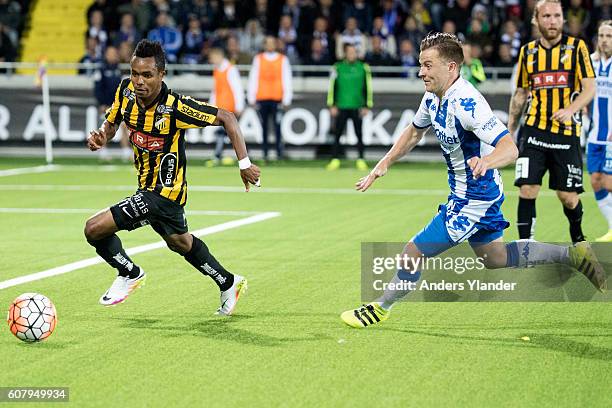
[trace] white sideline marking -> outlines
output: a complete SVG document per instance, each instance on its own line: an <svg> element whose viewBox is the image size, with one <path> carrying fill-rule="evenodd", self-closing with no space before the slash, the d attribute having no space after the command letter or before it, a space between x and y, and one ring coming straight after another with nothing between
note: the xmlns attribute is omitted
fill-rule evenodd
<svg viewBox="0 0 612 408"><path fill-rule="evenodd" d="M101 257L93 257L54 268L40 272L27 275L0 282L0 290L30 282L67 273L105 262ZM246 218L230 221L190 232L196 236L204 236L263 221L280 216L280 212L264 212ZM128 255L132 255L165 247L167 246L164 240L127 249L126 251Z"/></svg>
<svg viewBox="0 0 612 408"><path fill-rule="evenodd" d="M20 185L0 184L0 188L4 191L120 191L125 191L134 192L136 188L132 185L119 185L115 186L101 185L46 185L42 184ZM250 193L261 194L335 194L343 195L348 194L352 195L357 194L364 194L351 188L335 188L281 187L262 187L261 189L252 187ZM370 195L409 195L432 196L447 196L451 190L445 189L383 189L373 188L364 193ZM211 192L234 193L244 193L244 187L236 186L217 186L189 185L189 192ZM557 195L554 191L540 191L539 195L548 197ZM518 196L519 192L517 188L503 193L507 196Z"/></svg>
<svg viewBox="0 0 612 408"><path fill-rule="evenodd" d="M51 214L92 214L101 210L99 209L87 209L65 208L0 208L0 213L8 213ZM225 215L232 216L243 216L248 215L261 214L261 212L249 211L202 210L187 210L184 212L188 215L202 215L221 216Z"/></svg>
<svg viewBox="0 0 612 408"><path fill-rule="evenodd" d="M59 166L53 165L44 165L40 166L33 167L17 168L0 170L0 177L19 175L23 174L36 173L42 173L57 170Z"/></svg>

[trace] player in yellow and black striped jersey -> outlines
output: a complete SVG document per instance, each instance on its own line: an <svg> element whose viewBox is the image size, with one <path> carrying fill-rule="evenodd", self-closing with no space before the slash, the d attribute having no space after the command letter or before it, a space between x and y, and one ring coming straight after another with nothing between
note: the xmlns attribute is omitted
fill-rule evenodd
<svg viewBox="0 0 612 408"><path fill-rule="evenodd" d="M216 260L202 241L188 232L184 209L187 197L185 130L213 125L222 125L229 137L239 160L240 175L247 191L250 184L259 185L260 172L257 166L251 164L247 154L246 146L236 119L232 113L193 98L169 90L163 80L165 73L165 55L160 43L143 40L137 46L132 57L130 78L122 81L115 94L114 102L107 112L106 119L101 128L90 133L87 144L91 150L99 149L112 139L121 122L125 123L134 152L134 158L138 179L138 188L135 194L90 218L85 225L85 235L89 243L96 248L97 253L119 272L113 284L100 299L100 303L107 306L123 302L131 292L143 282L145 277L144 271L131 260L124 250L116 232L120 230L131 230L150 224L156 232L160 234L170 249L180 254L197 269L214 280L221 290L221 304L216 313L224 315L231 314L241 293L246 289L246 278L230 273Z"/></svg>
<svg viewBox="0 0 612 408"><path fill-rule="evenodd" d="M547 48L541 44L540 40L534 40L523 46L520 51L518 64L517 87L529 89L531 100L530 104L525 114L525 126L558 135L579 137L581 133L581 118L578 114L570 120L562 122L553 117L553 113L570 106L573 99L582 91L582 78L594 78L594 73L588 49L584 41L574 37L562 35L560 41L554 46Z"/></svg>
<svg viewBox="0 0 612 408"><path fill-rule="evenodd" d="M150 105L143 107L136 103L135 87L130 79L124 79L117 90L112 107L107 111L106 120L110 123L117 126L123 121L128 129L130 141L133 147L138 180L138 186L140 190L153 191L181 205L186 204L187 192L185 148L184 133L187 128L200 128L214 124L217 116L217 108L204 102L173 92L163 82L159 95Z"/></svg>
<svg viewBox="0 0 612 408"><path fill-rule="evenodd" d="M563 34L563 10L559 0L538 0L534 8L533 24L537 25L541 35L539 39L529 42L521 48L518 63L517 88L511 100L508 125L509 132L515 134L529 97L530 101L524 116L524 122L520 137L519 154L516 164L515 186L520 187L517 225L520 239L533 238L535 229L535 203L545 171L549 171L549 188L556 191L570 225L570 235L573 242L584 241L581 225L582 209L579 194L584 191L582 178L583 164L580 144L581 124L581 110L592 100L595 91L594 72L588 48L583 40Z"/></svg>

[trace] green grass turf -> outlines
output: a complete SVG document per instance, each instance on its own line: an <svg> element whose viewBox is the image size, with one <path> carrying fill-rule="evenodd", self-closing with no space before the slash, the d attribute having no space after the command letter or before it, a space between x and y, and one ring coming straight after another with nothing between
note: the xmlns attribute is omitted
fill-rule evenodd
<svg viewBox="0 0 612 408"><path fill-rule="evenodd" d="M22 292L40 292L54 300L60 317L56 332L43 344L21 344L6 328L0 331L0 386L67 386L73 406L421 406L527 406L540 407L577 406L602 407L610 405L609 385L612 375L612 319L608 303L408 303L396 305L390 321L367 330L349 329L340 322L339 313L360 303L360 242L365 241L405 241L424 226L435 213L438 204L445 201L446 176L440 164L400 164L368 193L350 194L318 190L265 193L266 188L350 189L362 174L349 168L333 173L324 172L322 162L263 167L262 192L190 192L187 210L281 211L281 217L204 237L214 254L228 269L248 276L250 289L234 317L222 319L211 315L218 305L217 287L178 256L163 248L132 257L149 273L147 285L133 294L125 304L108 309L96 303L113 279L113 272L103 264L0 291L0 306L5 307ZM63 167L53 172L0 177L0 207L97 209L110 205L132 192L136 181L131 166L97 167L93 161L77 161L81 167ZM0 248L0 281L48 269L96 255L81 234L87 214L0 214L3 236ZM538 199L538 239L552 241L568 240L567 225L558 200L548 192ZM192 161L189 170L190 186L216 185L241 187L237 169L230 168L203 169L202 162ZM585 208L584 229L590 238L603 234L606 228L590 192L582 196ZM160 240L150 228L120 235L126 248ZM508 196L503 208L508 219L514 224L517 199L510 169L503 172ZM245 216L188 216L191 229L198 229ZM88 191L20 189L4 185L87 185ZM2 159L0 169L43 164L38 160ZM507 231L506 240L517 238L514 225ZM407 189L419 189L420 194L408 194Z"/></svg>

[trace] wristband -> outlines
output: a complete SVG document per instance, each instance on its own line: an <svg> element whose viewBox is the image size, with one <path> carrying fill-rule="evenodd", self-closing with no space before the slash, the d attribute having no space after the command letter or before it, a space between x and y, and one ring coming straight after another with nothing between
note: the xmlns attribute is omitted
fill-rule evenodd
<svg viewBox="0 0 612 408"><path fill-rule="evenodd" d="M239 160L238 165L239 163L239 169L241 170L248 169L251 165L252 164L248 156L244 158Z"/></svg>

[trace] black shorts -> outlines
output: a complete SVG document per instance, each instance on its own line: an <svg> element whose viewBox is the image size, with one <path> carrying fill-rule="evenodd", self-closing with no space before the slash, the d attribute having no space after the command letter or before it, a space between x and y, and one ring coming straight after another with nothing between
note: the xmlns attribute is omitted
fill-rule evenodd
<svg viewBox="0 0 612 408"><path fill-rule="evenodd" d="M555 190L580 193L584 192L583 185L583 168L582 153L578 137L552 134L528 127L523 127L519 145L519 157L516 162L515 173L515 186L530 185L541 185L543 176L548 169L549 172L549 188Z"/></svg>
<svg viewBox="0 0 612 408"><path fill-rule="evenodd" d="M138 190L135 194L112 206L110 210L114 220L119 230L126 230L130 231L150 224L157 233L163 236L174 234L182 234L188 232L187 221L185 215L184 208L177 203L155 193L147 191Z"/></svg>

